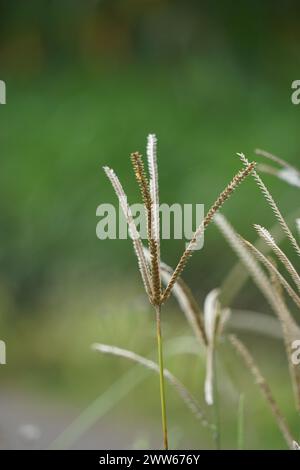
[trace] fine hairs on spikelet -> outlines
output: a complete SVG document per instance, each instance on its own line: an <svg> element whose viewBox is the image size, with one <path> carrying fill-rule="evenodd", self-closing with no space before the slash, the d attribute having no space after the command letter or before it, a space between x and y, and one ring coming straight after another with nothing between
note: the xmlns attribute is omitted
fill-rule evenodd
<svg viewBox="0 0 300 470"><path fill-rule="evenodd" d="M198 240L212 220L214 216L228 199L239 184L251 173L255 166L254 162L247 165L245 169L240 170L219 196L194 234L187 248L184 252L176 268L172 273L168 272L168 283L163 293L161 289L160 242L159 197L156 140L155 134L149 134L147 144L147 157L150 181L148 181L144 167L142 156L137 152L131 153L131 159L136 179L139 186L146 213L148 242L150 257L150 263L147 262L140 237L123 189L119 180L112 169L105 166L104 170L116 193L128 224L146 292L150 302L154 307L156 315L156 332L159 363L161 410L164 448L168 450L168 439L164 377L163 353L161 329L161 306L169 297L189 258L195 250ZM196 332L206 345L207 336L200 317L197 314L189 292L184 283L179 282L176 286L177 297Z"/></svg>
<svg viewBox="0 0 300 470"><path fill-rule="evenodd" d="M300 248L295 238L291 232L271 194L256 171L254 170L252 173L253 177L255 180L263 195L273 211L283 230L295 251L300 257ZM237 156L238 155L245 166L249 165L248 161L244 154L238 152Z"/></svg>
<svg viewBox="0 0 300 470"><path fill-rule="evenodd" d="M292 435L288 425L278 405L266 380L259 369L250 353L243 343L234 335L229 335L229 339L232 345L236 351L243 360L246 366L253 376L263 395L266 401L269 406L272 413L283 436L286 441L289 448L292 449L293 447L294 439Z"/></svg>

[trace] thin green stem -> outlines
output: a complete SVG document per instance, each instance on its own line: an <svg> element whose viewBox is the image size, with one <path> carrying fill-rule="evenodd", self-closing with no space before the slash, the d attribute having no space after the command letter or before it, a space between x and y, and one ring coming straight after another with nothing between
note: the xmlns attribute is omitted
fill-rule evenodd
<svg viewBox="0 0 300 470"><path fill-rule="evenodd" d="M166 403L165 392L164 375L163 352L162 338L161 329L161 315L160 306L155 306L156 314L156 325L157 339L158 355L159 365L160 387L161 410L162 420L163 442L165 450L168 450L168 431L167 426Z"/></svg>

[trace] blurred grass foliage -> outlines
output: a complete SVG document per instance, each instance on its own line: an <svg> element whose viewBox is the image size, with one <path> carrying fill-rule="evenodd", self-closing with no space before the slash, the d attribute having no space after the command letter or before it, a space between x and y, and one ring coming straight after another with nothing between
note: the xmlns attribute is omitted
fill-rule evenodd
<svg viewBox="0 0 300 470"><path fill-rule="evenodd" d="M258 146L278 153L296 164L299 150L298 133L298 110L289 103L288 89L281 93L261 81L248 82L234 67L224 66L207 63L190 62L180 69L133 67L121 71L113 70L89 74L77 70L35 78L28 81L16 80L9 83L9 105L1 108L1 141L2 169L0 177L1 191L1 271L3 279L23 303L34 290L37 294L57 280L62 272L71 271L78 277L94 276L107 278L109 272L135 269L131 249L126 241L98 241L95 235L97 205L104 202L117 203L100 167L108 163L118 172L132 203L139 200L129 162L129 153L137 149L144 151L146 133L155 131L159 139L159 161L161 192L161 202L202 203L208 206L241 165L235 152L243 151L252 159L254 147ZM213 228L208 231L204 250L195 256L186 274L191 280L197 276L197 289L203 289L219 281L233 260ZM243 186L225 208L225 212L243 233L250 234L253 222L272 223L272 217L251 180ZM295 200L295 190L271 179L272 190L284 213L294 209L290 202ZM164 258L173 265L183 247L183 241L163 242ZM213 260L222 256L223 263L216 269L209 269Z"/></svg>

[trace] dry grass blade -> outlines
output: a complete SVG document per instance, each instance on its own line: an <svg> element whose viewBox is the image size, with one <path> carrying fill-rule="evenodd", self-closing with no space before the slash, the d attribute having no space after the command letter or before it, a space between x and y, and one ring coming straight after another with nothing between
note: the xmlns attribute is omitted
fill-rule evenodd
<svg viewBox="0 0 300 470"><path fill-rule="evenodd" d="M288 425L285 418L282 413L278 405L266 380L260 371L248 349L245 346L236 336L230 334L229 339L232 345L243 360L247 368L248 368L260 389L266 401L270 408L272 413L283 436L289 448L292 449L294 440Z"/></svg>
<svg viewBox="0 0 300 470"><path fill-rule="evenodd" d="M267 229L261 226L256 224L254 226L259 235L273 251L277 257L282 263L290 274L298 289L300 292L300 277L296 270L291 262L282 250L278 246L273 238Z"/></svg>
<svg viewBox="0 0 300 470"><path fill-rule="evenodd" d="M269 272L273 273L297 306L300 310L300 299L299 297L294 290L286 280L277 269L272 262L271 262L252 244L248 241L242 238L241 238L244 244L251 250L254 255L269 271Z"/></svg>
<svg viewBox="0 0 300 470"><path fill-rule="evenodd" d="M215 428L207 421L204 411L201 408L197 401L190 393L180 381L168 370L164 368L164 376L174 388L175 388L182 399L187 406L201 423L203 426L208 427L212 430ZM128 350L113 346L99 343L92 344L93 349L99 352L125 358L137 363L159 374L159 366L153 361Z"/></svg>
<svg viewBox="0 0 300 470"><path fill-rule="evenodd" d="M300 248L297 242L289 228L272 196L260 177L256 171L254 170L252 174L255 180L263 195L267 201L274 213L288 239L298 255L300 256ZM248 161L244 154L239 153L238 155L245 166L249 165Z"/></svg>
<svg viewBox="0 0 300 470"><path fill-rule="evenodd" d="M131 157L135 175L141 191L143 201L146 209L148 230L148 243L151 259L151 282L153 295L150 301L154 305L156 316L156 327L159 365L160 387L161 407L164 448L168 450L168 432L167 427L166 404L164 381L163 350L161 328L161 291L160 268L159 216L158 193L158 179L156 155L156 140L152 134L148 139L148 146L147 151L150 170L151 183L150 188L145 172L142 157L138 152L133 153ZM153 231L153 224L155 224L155 228Z"/></svg>
<svg viewBox="0 0 300 470"><path fill-rule="evenodd" d="M300 374L298 368L291 363L291 347L292 341L298 338L300 334L300 330L290 313L282 298L273 287L268 278L239 235L235 231L225 217L219 214L215 219L216 224L249 272L253 280L265 297L276 315L280 321L283 334L286 352L289 368L296 406L300 411Z"/></svg>
<svg viewBox="0 0 300 470"><path fill-rule="evenodd" d="M215 202L211 207L205 217L204 220L197 229L194 234L186 249L181 257L163 294L162 299L162 303L166 301L170 295L172 289L178 278L181 274L188 260L194 252L194 249L198 242L204 231L213 219L215 215L223 205L229 198L233 192L239 185L253 170L255 166L255 162L248 164L245 169L238 172L224 190L219 196Z"/></svg>
<svg viewBox="0 0 300 470"><path fill-rule="evenodd" d="M131 236L133 243L134 249L138 260L138 264L146 292L150 300L153 298L152 292L151 281L147 263L145 257L143 250L143 246L132 215L130 208L127 202L127 198L122 186L118 178L112 169L107 166L103 168L113 187L118 198L121 207L128 225Z"/></svg>

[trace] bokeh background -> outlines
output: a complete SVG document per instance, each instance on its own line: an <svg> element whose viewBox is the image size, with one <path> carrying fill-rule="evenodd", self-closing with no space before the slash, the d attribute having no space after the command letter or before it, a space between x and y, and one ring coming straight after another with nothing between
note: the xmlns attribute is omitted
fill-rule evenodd
<svg viewBox="0 0 300 470"><path fill-rule="evenodd" d="M227 2L152 0L114 0L8 1L0 0L0 78L7 84L7 104L0 106L0 218L0 338L7 343L7 365L0 367L0 447L46 446L77 447L154 447L160 445L160 414L157 378L149 373L135 384L131 374L132 365L116 358L102 357L89 349L94 341L118 345L155 358L155 329L153 315L145 297L130 242L125 240L101 241L96 238L96 209L99 204L117 201L101 167L107 163L116 170L126 187L130 202L137 202L138 193L129 163L130 151L145 151L147 133L156 132L158 139L161 201L169 203L203 203L208 207L241 165L235 152L243 152L252 160L256 146L282 156L296 165L299 161L299 107L291 104L291 82L299 77L300 5L296 2ZM251 448L284 448L284 444L268 411L247 374L225 343L223 354L229 371L220 384L224 447L236 447L237 400L240 393L246 394L245 446ZM193 257L184 274L201 306L208 292L221 284L237 260L213 225L207 232L204 249ZM225 207L224 212L239 231L253 241L255 237L252 223L274 224L273 216L250 179L240 189ZM247 339L275 389L284 409L295 426L283 349L280 342L267 340L259 335L249 335ZM173 447L214 447L211 439L184 407L172 390L168 389L168 409ZM203 403L204 358L184 353L166 358L167 364ZM173 299L164 312L163 326L167 343L187 337L191 332ZM299 191L266 175L267 181L284 214L294 212L299 204ZM249 281L234 300L235 307L269 313L268 305ZM163 260L174 266L184 247L183 241L171 240L162 244ZM68 425L68 432L56 440Z"/></svg>

